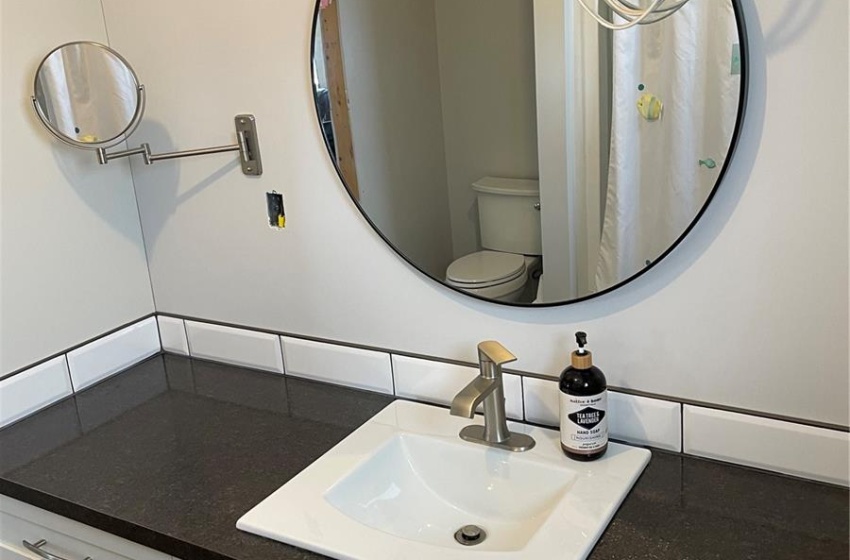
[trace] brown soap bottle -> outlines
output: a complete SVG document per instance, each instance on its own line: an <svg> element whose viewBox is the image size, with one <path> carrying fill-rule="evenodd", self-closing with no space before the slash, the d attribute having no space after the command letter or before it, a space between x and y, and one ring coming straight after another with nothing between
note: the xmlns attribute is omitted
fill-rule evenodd
<svg viewBox="0 0 850 560"><path fill-rule="evenodd" d="M608 446L607 385L603 372L592 364L592 354L584 348L587 342L587 335L583 332L576 332L576 338L579 348L571 354L571 365L564 369L560 376L560 430L561 446L566 455L572 459L582 461L593 461L603 456Z"/></svg>

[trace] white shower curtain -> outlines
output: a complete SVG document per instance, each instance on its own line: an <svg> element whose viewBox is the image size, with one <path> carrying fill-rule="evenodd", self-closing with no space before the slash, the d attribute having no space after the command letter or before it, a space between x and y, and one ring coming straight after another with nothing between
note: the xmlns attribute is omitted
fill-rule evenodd
<svg viewBox="0 0 850 560"><path fill-rule="evenodd" d="M596 270L596 290L603 290L636 273L660 256L694 219L714 186L725 161L733 133L740 92L740 76L732 71L733 48L738 41L734 12L730 0L692 0L678 12L662 22L613 33L613 79L611 149L602 235ZM637 102L643 94L654 95L664 105L660 120L649 121L638 111Z"/></svg>

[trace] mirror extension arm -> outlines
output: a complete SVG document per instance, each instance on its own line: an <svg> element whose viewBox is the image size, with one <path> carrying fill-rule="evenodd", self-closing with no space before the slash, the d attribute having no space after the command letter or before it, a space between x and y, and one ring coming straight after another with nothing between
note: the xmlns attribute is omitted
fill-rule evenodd
<svg viewBox="0 0 850 560"><path fill-rule="evenodd" d="M111 160L134 155L142 155L146 164L149 165L157 161L229 152L239 152L242 170L245 175L257 176L262 175L262 164L256 127L256 121L254 116L249 114L244 114L235 116L235 124L237 136L237 143L232 145L156 154L152 153L149 144L145 143L138 148L108 153L104 147L97 150L99 164L106 164Z"/></svg>

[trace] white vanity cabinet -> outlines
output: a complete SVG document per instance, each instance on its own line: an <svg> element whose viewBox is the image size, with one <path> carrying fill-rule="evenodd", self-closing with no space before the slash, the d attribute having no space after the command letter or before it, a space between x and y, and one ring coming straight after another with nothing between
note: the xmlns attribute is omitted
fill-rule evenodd
<svg viewBox="0 0 850 560"><path fill-rule="evenodd" d="M0 560L52 560L57 557L67 560L83 560L87 558L94 560L177 560L170 556L108 533L5 496L0 496ZM23 541L34 544L46 541L41 546L42 553L28 550Z"/></svg>

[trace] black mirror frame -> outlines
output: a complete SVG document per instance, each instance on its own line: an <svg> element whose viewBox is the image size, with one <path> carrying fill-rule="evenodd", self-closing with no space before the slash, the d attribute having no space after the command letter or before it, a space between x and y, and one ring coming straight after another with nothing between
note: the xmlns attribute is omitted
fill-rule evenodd
<svg viewBox="0 0 850 560"><path fill-rule="evenodd" d="M320 108L313 84L312 70L316 54L315 48L321 0L316 0L311 36L309 69L310 73L308 78L316 112L316 122L322 134L326 149L343 187L363 217L372 228L391 249L412 267L429 279L452 291L477 300L517 308L529 308L533 309L558 307L581 302L601 297L630 283L643 275L665 259L684 239L694 228L705 213L726 175L729 168L737 153L740 138L745 120L749 94L749 44L743 12L742 0L730 0L734 10L740 50L740 93L735 125L727 155L714 186L694 218L679 236L661 255L637 272L615 284L597 292L563 301L538 303L525 303L507 302L483 297L469 293L449 285L443 279L437 278L425 271L410 259L388 239L372 220L360 204L351 194L335 158L331 157L332 149L322 126Z"/></svg>

